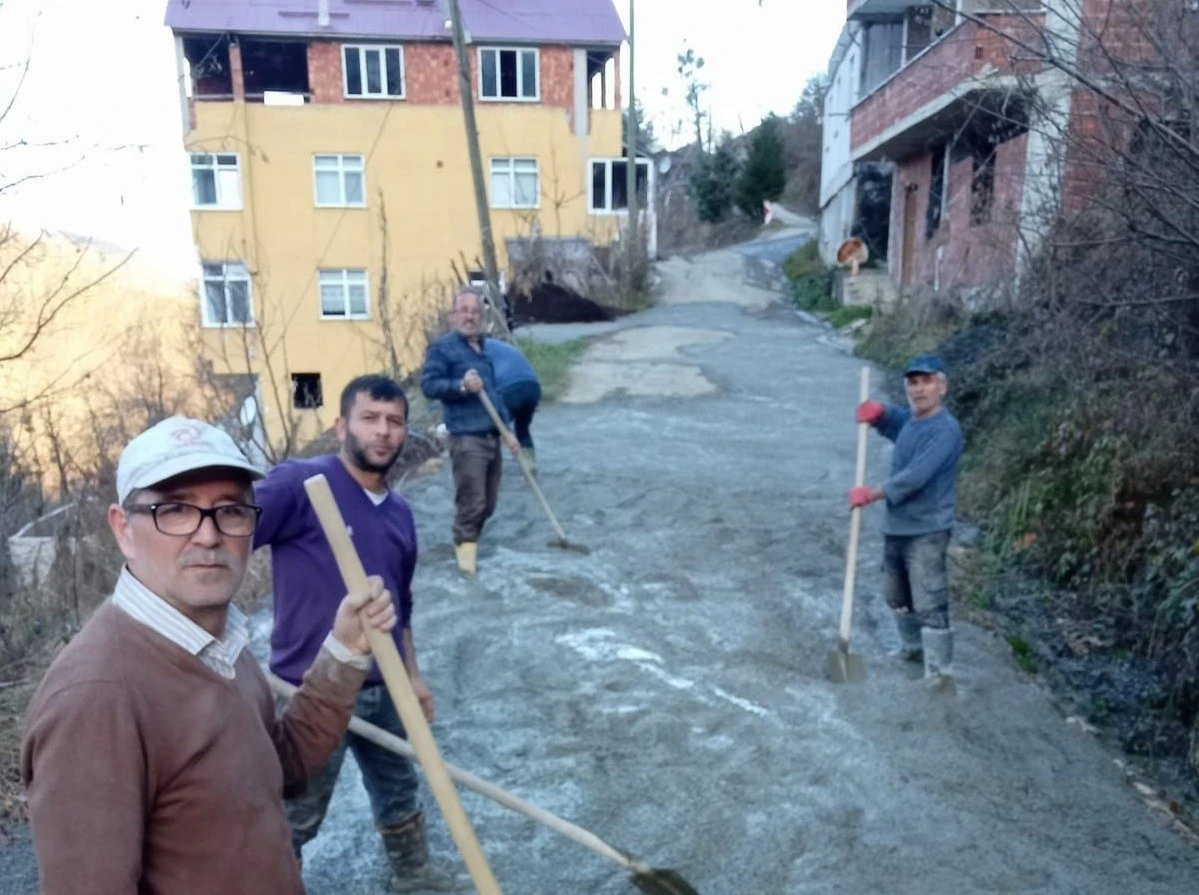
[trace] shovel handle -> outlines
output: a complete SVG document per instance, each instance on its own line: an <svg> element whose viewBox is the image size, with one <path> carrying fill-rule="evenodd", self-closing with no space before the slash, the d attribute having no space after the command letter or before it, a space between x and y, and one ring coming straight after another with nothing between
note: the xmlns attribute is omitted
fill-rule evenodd
<svg viewBox="0 0 1199 895"><path fill-rule="evenodd" d="M367 624L363 624L375 660L449 829L480 895L502 895L458 797L392 637ZM325 476L320 474L305 480L304 485L333 553L348 591L354 592L367 590L367 577Z"/></svg>
<svg viewBox="0 0 1199 895"><path fill-rule="evenodd" d="M843 653L848 651L852 617L857 555L861 521L861 507L854 507L851 511L850 532L839 634L839 646ZM866 457L869 423L859 423L857 427L857 449L855 479L855 485L859 487L865 485ZM860 375L859 405L869 399L869 368L863 365Z"/></svg>
<svg viewBox="0 0 1199 895"><path fill-rule="evenodd" d="M560 834L629 870L638 871L642 864L606 843L594 834L566 820L527 802L495 785L457 766L446 763L447 773L455 782ZM348 728L363 738L392 752L410 758L415 757L415 751L410 742L356 716L352 716ZM290 699L299 688L272 675L268 675L269 684L276 693Z"/></svg>
<svg viewBox="0 0 1199 895"><path fill-rule="evenodd" d="M539 500L559 540L565 543L567 539L565 534L535 478L528 464L527 459L522 452L515 456L526 479ZM511 434L503 422L490 398L484 389L477 393L485 409L491 418L493 423L502 436L506 437Z"/></svg>

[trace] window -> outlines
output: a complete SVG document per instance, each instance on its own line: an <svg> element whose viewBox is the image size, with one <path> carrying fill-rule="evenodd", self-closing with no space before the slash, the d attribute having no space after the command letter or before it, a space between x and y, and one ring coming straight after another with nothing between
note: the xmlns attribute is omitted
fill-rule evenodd
<svg viewBox="0 0 1199 895"><path fill-rule="evenodd" d="M491 208L538 208L540 195L538 163L536 158L492 158L491 163Z"/></svg>
<svg viewBox="0 0 1199 895"><path fill-rule="evenodd" d="M365 46L343 45L344 96L348 97L383 98L403 98L403 57L402 48L398 46Z"/></svg>
<svg viewBox="0 0 1199 895"><path fill-rule="evenodd" d="M934 39L933 26L933 20L934 10L932 6L916 6L907 10L906 21L906 40L904 50L904 62L909 62L930 46Z"/></svg>
<svg viewBox="0 0 1199 895"><path fill-rule="evenodd" d="M249 275L245 265L237 262L214 262L202 264L203 286L202 319L205 326L243 326L252 323L251 285Z"/></svg>
<svg viewBox="0 0 1199 895"><path fill-rule="evenodd" d="M309 47L305 41L261 40L242 38L240 42L245 95L249 101L264 101L266 93L284 93L307 97L310 92L307 51Z"/></svg>
<svg viewBox="0 0 1199 895"><path fill-rule="evenodd" d="M240 209L241 201L239 160L237 154L229 153L191 153L191 163L193 194L193 203L195 208Z"/></svg>
<svg viewBox="0 0 1199 895"><path fill-rule="evenodd" d="M995 150L986 155L975 154L973 160L973 175L971 185L971 225L981 225L991 222L995 196L995 175L996 157Z"/></svg>
<svg viewBox="0 0 1199 895"><path fill-rule="evenodd" d="M537 49L508 49L480 48L479 53L480 87L480 98L486 100L536 101L539 97L538 54Z"/></svg>
<svg viewBox="0 0 1199 895"><path fill-rule="evenodd" d="M319 280L321 315L322 319L364 319L369 317L367 291L367 276L365 270L347 269L336 269L319 271Z"/></svg>
<svg viewBox="0 0 1199 895"><path fill-rule="evenodd" d="M319 373L291 373L293 408L298 409L317 409L323 406L323 398L321 382L321 377Z"/></svg>
<svg viewBox="0 0 1199 895"><path fill-rule="evenodd" d="M365 207L364 161L362 155L315 155L314 160L315 192L315 204L319 207Z"/></svg>
<svg viewBox="0 0 1199 895"><path fill-rule="evenodd" d="M233 87L227 36L216 37L184 37L181 42L189 76L187 83L189 97L227 99L233 97Z"/></svg>
<svg viewBox="0 0 1199 895"><path fill-rule="evenodd" d="M931 239L939 229L943 214L946 189L946 170L948 154L944 145L932 151L928 205L926 211L926 239Z"/></svg>
<svg viewBox="0 0 1199 895"><path fill-rule="evenodd" d="M627 212L628 205L627 186L627 161L623 159L597 159L591 161L591 176L589 194L589 208L592 213L606 213ZM637 159L637 180L638 208L644 209L647 203L649 176L649 160Z"/></svg>

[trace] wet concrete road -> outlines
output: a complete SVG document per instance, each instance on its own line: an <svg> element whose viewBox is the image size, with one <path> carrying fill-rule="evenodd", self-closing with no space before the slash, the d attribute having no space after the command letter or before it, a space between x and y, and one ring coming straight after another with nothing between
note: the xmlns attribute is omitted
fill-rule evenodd
<svg viewBox="0 0 1199 895"><path fill-rule="evenodd" d="M798 893L1193 893L1199 885L1199 854L1152 818L1123 781L1111 755L1058 713L1039 689L1014 668L1005 645L978 629L960 627L957 697L934 696L884 654L898 643L880 597L878 514L868 514L860 564L855 649L864 653L870 679L861 686L831 685L822 670L836 631L848 527L844 496L853 476L853 411L860 365L781 305L753 311L727 302L664 305L616 327L668 333L662 364L697 365L718 390L699 397L621 397L543 408L534 424L542 482L569 536L594 548L586 557L545 547L550 530L513 464L506 469L499 513L484 533L477 581L457 578L449 542L451 488L447 469L406 489L420 523L424 554L418 580L417 641L440 708L435 733L447 758L661 866L675 866L704 894ZM625 873L573 844L467 792L463 800L505 892L532 895L634 892ZM368 893L383 875L382 860L356 782L337 796L333 833L312 843L306 865L313 895ZM434 839L439 857L453 861L452 844L439 822ZM881 441L871 440L875 478L887 460ZM679 346L678 328L698 330L695 347Z"/></svg>
<svg viewBox="0 0 1199 895"><path fill-rule="evenodd" d="M581 377L613 377L612 345L640 353L621 362L696 369L714 388L693 398L673 393L671 382L694 382L695 373L660 377L666 398L612 393L620 378L578 392L588 399L542 408L533 424L543 485L569 536L593 547L588 557L548 548L550 529L513 463L506 468L499 512L484 534L477 580L458 578L449 541L451 490L448 469L404 487L419 522L423 553L417 581L416 636L422 665L439 703L434 733L446 758L658 865L676 867L705 895L845 893L1051 893L1061 895L1181 895L1199 890L1199 853L1158 823L1122 779L1112 755L1056 711L1041 690L1015 669L1006 645L981 630L959 625L957 696L936 696L885 655L897 642L880 596L878 515L868 511L861 554L854 649L864 654L870 679L860 686L834 685L824 678L825 655L835 642L848 526L845 494L853 475L858 363L781 305L738 304L737 257L729 252L695 281L709 292L625 320L599 339ZM468 792L462 800L506 894L633 893L626 874L590 852ZM306 849L306 880L312 895L379 893L386 870L353 763L349 761L324 832ZM434 809L433 843L438 858L455 861L453 846ZM871 437L872 479L887 465L883 442Z"/></svg>

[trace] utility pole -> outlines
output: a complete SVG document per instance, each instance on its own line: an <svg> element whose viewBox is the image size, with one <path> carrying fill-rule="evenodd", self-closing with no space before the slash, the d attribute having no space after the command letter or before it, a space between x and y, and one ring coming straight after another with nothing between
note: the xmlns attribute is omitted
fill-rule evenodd
<svg viewBox="0 0 1199 895"><path fill-rule="evenodd" d="M640 235L637 220L637 133L635 79L635 0L629 0L629 55L628 110L626 133L626 182L629 250L638 253L633 257L640 257Z"/></svg>
<svg viewBox="0 0 1199 895"><path fill-rule="evenodd" d="M473 93L466 43L458 0L448 0L454 47L458 66L460 92L482 244L485 273L490 299L492 322L502 333L508 334L508 327L498 303L504 299L500 294L498 268L483 171L473 99Z"/></svg>

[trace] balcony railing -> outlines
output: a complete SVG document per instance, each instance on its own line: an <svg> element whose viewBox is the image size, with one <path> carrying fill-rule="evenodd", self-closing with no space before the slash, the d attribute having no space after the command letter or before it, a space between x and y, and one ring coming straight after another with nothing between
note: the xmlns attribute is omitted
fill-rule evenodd
<svg viewBox="0 0 1199 895"><path fill-rule="evenodd" d="M915 128L928 118L975 91L994 89L1005 85L1013 87L1020 76L1036 74L1043 67L1040 60L1019 55L1013 44L992 30L970 21L965 21L950 30L892 74L856 104L852 111L851 144L855 159L874 151L884 136L894 136L900 127ZM1018 15L987 15L987 23L997 30L1017 32L1034 29L1037 21Z"/></svg>

